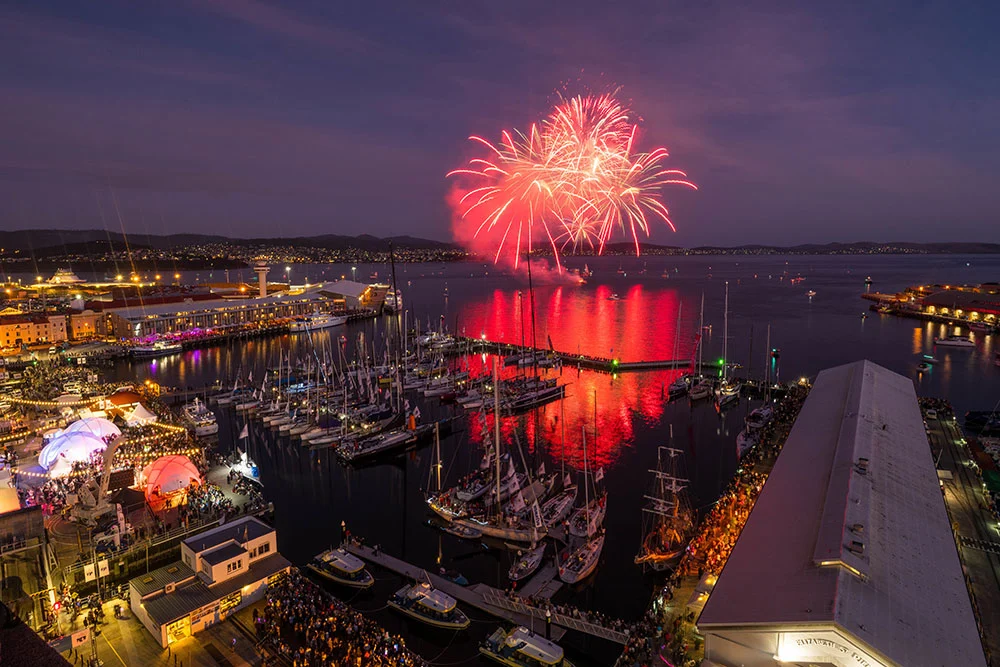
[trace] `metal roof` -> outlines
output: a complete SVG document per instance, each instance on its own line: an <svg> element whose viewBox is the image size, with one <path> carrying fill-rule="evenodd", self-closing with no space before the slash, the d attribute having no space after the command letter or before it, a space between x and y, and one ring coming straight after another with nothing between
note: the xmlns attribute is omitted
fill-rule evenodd
<svg viewBox="0 0 1000 667"><path fill-rule="evenodd" d="M368 284L347 280L342 280L324 284L322 288L323 292L336 295L357 298L364 294L371 286Z"/></svg>
<svg viewBox="0 0 1000 667"><path fill-rule="evenodd" d="M230 560L239 556L247 553L247 550L239 544L235 543L230 543L207 552L200 554L200 558L213 566Z"/></svg>
<svg viewBox="0 0 1000 667"><path fill-rule="evenodd" d="M104 312L111 312L127 319L145 319L151 316L171 316L183 313L193 315L220 310L238 310L242 308L255 308L277 304L290 304L308 302L322 302L325 297L321 292L324 286L320 284L297 294L282 293L264 297L255 297L235 299L183 300L143 305L138 303L122 307L104 309Z"/></svg>
<svg viewBox="0 0 1000 667"><path fill-rule="evenodd" d="M911 380L865 360L821 372L800 414L699 619L701 632L738 628L834 626L899 665L986 665L959 558Z"/></svg>
<svg viewBox="0 0 1000 667"><path fill-rule="evenodd" d="M206 585L201 579L196 578L193 582L179 587L171 593L161 595L144 603L146 612L152 620L160 625L164 625L187 615L194 611L228 595L248 585L261 581L280 571L290 569L291 563L279 554L274 554L252 564L246 571L241 574L211 586Z"/></svg>
<svg viewBox="0 0 1000 667"><path fill-rule="evenodd" d="M232 540L241 543L261 537L275 530L254 517L244 517L224 525L195 535L184 540L183 544L197 554L204 552Z"/></svg>
<svg viewBox="0 0 1000 667"><path fill-rule="evenodd" d="M134 588L141 597L163 590L167 584L172 583L176 584L194 578L195 574L193 570L181 561L176 562L152 571L147 574L129 580L130 587Z"/></svg>

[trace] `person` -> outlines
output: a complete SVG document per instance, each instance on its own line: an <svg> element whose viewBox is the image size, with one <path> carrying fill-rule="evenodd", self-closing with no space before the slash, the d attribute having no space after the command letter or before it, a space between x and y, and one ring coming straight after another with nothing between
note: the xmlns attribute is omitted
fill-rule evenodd
<svg viewBox="0 0 1000 667"><path fill-rule="evenodd" d="M235 652L236 648L237 638L234 636L231 640L231 650Z"/></svg>

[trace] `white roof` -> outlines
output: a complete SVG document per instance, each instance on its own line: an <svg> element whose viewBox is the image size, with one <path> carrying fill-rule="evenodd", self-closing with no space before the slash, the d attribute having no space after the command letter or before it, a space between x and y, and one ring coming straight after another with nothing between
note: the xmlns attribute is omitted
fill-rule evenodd
<svg viewBox="0 0 1000 667"><path fill-rule="evenodd" d="M519 626L508 635L505 643L510 647L532 658L545 664L555 664L562 660L564 654L563 649L556 644L530 631L523 626Z"/></svg>
<svg viewBox="0 0 1000 667"><path fill-rule="evenodd" d="M739 627L835 626L895 663L903 665L985 665L985 659L925 431L911 380L865 360L821 372L788 438L772 472L699 619L701 631ZM859 554L848 549L855 541L864 545Z"/></svg>
<svg viewBox="0 0 1000 667"><path fill-rule="evenodd" d="M367 284L348 280L341 280L330 283L326 283L323 287L323 291L332 294L358 298L371 286Z"/></svg>
<svg viewBox="0 0 1000 667"><path fill-rule="evenodd" d="M237 299L213 299L180 301L143 305L137 302L132 305L105 309L105 312L113 312L126 319L145 319L151 316L171 316L179 313L196 314L220 310L234 311L243 308L254 308L276 304L290 304L308 302L320 303L325 299L320 293L324 287L322 283L302 291L300 294L290 294L283 292L263 297L252 297Z"/></svg>
<svg viewBox="0 0 1000 667"><path fill-rule="evenodd" d="M352 574L364 569L364 562L352 554L342 549L337 549L321 553L321 560L329 564L346 573Z"/></svg>
<svg viewBox="0 0 1000 667"><path fill-rule="evenodd" d="M441 613L447 613L456 607L456 600L441 591L436 589L425 583L418 583L410 587L406 595L409 598L417 601L424 606L434 611Z"/></svg>

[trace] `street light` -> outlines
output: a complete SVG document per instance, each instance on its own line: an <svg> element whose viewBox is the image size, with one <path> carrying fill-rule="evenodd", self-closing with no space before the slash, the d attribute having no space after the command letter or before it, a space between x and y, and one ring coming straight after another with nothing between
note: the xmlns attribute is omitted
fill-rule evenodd
<svg viewBox="0 0 1000 667"><path fill-rule="evenodd" d="M357 267L356 266L352 266L352 280L355 280L356 282L356 271Z"/></svg>

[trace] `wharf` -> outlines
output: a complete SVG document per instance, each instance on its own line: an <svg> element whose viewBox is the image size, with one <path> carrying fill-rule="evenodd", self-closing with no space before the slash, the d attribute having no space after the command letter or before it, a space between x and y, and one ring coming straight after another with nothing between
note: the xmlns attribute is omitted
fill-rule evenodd
<svg viewBox="0 0 1000 667"><path fill-rule="evenodd" d="M476 353L493 353L506 355L519 354L525 355L533 352L540 358L553 355L561 360L564 365L575 366L579 368L612 374L624 372L671 369L683 369L692 367L694 362L690 359L645 360L626 362L611 358L557 351L477 338L456 336L455 340L459 342L457 353L471 352ZM718 364L713 362L703 362L702 367L706 370L719 370Z"/></svg>
<svg viewBox="0 0 1000 667"><path fill-rule="evenodd" d="M485 588L503 597L503 592L481 584L468 587L460 586L420 567L408 563L381 552L376 554L372 548L353 543L346 544L346 549L357 556L386 569L414 580L423 580L427 577L433 586L459 601L492 615L537 631L544 631L544 618L539 622L535 617L514 611L500 608L492 604L487 603L482 589ZM566 633L562 628L552 627L552 639L558 641Z"/></svg>

